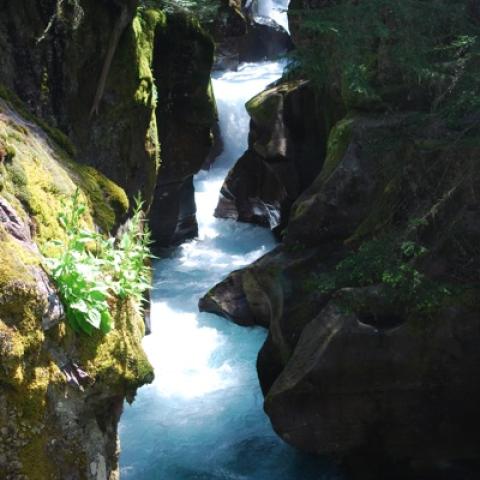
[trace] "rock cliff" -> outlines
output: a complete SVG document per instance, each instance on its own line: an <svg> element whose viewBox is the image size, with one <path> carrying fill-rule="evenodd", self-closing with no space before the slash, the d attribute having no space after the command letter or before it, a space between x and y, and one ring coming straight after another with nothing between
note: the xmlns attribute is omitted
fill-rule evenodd
<svg viewBox="0 0 480 480"><path fill-rule="evenodd" d="M277 58L291 50L293 46L289 35L282 26L278 25L274 20L256 14L254 7L255 2L244 2L240 0L222 0L217 2L214 17L208 23L208 27L216 43L216 54L215 69L221 70L228 69L236 69L241 62L254 62Z"/></svg>
<svg viewBox="0 0 480 480"><path fill-rule="evenodd" d="M480 419L475 406L480 399L478 382L480 362L476 346L480 340L480 306L477 299L480 259L478 252L480 212L476 201L479 185L478 159L480 143L477 113L462 108L451 113L463 101L456 80L446 93L436 84L420 84L400 71L393 57L399 39L377 41L369 55L377 60L368 65L368 83L360 85L352 75L352 58L343 70L340 61L346 55L342 39L307 31L301 26L318 11L348 4L350 14L361 2L294 2L290 25L298 49L323 48L329 83L320 86L313 75L317 63L303 76L291 71L294 78L272 87L248 104L252 119L249 149L226 178L217 212L221 215L270 226L283 225L282 241L276 249L247 268L234 272L201 299L200 309L224 315L240 325L265 325L270 332L256 362L265 400L265 410L278 434L286 441L306 451L334 457L350 467L354 478L422 478L458 474L458 479L475 478L475 471L465 466L479 464L477 433ZM310 90L329 102L297 102L299 109L295 122L285 105L298 90ZM392 20L393 14L383 12L382 24L398 33L401 27ZM475 60L465 60L462 81L474 70ZM309 172L304 183L291 184L304 172ZM478 95L478 83L472 83L471 95ZM307 147L296 154L295 145ZM297 132L290 125L304 126Z"/></svg>
<svg viewBox="0 0 480 480"><path fill-rule="evenodd" d="M43 255L50 255L56 247L52 241L62 239L65 233L58 219L62 201L70 197L78 186L88 207L87 222L106 232L126 217L129 200L122 189L91 167L78 164L39 125L43 122L31 115L13 95L2 91L0 102L0 469L5 480L86 479L104 480L118 478L118 446L117 427L124 400L133 398L138 387L153 380L153 373L140 344L144 331L143 320L127 301L111 305L116 327L110 334L78 335L64 323L63 306L43 267Z"/></svg>
<svg viewBox="0 0 480 480"><path fill-rule="evenodd" d="M321 169L325 160L327 135L330 128L343 114L343 108L334 106L325 95L321 95L305 80L292 80L271 87L248 102L246 107L251 119L248 149L231 170L222 188L220 200L215 213L219 218L233 218L240 221L260 224L280 233L287 224L291 206L301 193L309 186Z"/></svg>
<svg viewBox="0 0 480 480"><path fill-rule="evenodd" d="M269 336L258 357L257 369L265 398L265 409L276 431L288 442L309 452L331 455L348 463L357 457L372 460L416 466L448 464L457 460L478 460L476 434L480 420L475 410L480 390L475 381L480 363L476 347L480 334L479 306L477 301L479 257L475 249L479 239L479 212L474 199L478 186L478 134L449 144L449 130L437 131L438 126L421 125L419 136L411 117L361 117L350 117L335 126L330 136L326 162L315 182L295 201L283 243L275 250L246 269L234 272L201 300L199 308L226 316L239 324L268 326ZM377 478L371 463L365 470Z"/></svg>

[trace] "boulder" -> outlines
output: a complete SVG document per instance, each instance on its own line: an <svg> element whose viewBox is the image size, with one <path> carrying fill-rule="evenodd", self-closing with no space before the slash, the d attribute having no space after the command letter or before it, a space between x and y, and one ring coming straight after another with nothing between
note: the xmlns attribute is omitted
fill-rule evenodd
<svg viewBox="0 0 480 480"><path fill-rule="evenodd" d="M286 226L292 205L301 193L309 186L321 169L325 158L326 144L329 126L340 114L333 109L329 117L320 113L321 106L328 108L328 102L317 95L307 81L300 80L283 82L269 88L248 102L247 107L251 119L248 150L237 162L230 172L222 188L219 203L215 213L219 217L254 223L268 227L279 232Z"/></svg>
<svg viewBox="0 0 480 480"><path fill-rule="evenodd" d="M214 70L235 70L241 62L256 62L274 59L284 55L292 49L293 45L287 31L270 18L258 16L252 16L239 1L229 1L223 0L218 10L211 30L217 46Z"/></svg>
<svg viewBox="0 0 480 480"><path fill-rule="evenodd" d="M479 355L476 343L480 330L479 316L473 312L459 308L446 309L433 318L415 323L412 318L393 328L382 329L363 323L358 315L346 312L332 301L305 327L287 365L269 389L265 399L265 409L279 435L287 441L306 451L341 458L363 454L366 466L368 461L387 458L393 463L406 462L410 464L430 462L436 466L462 458L476 458L476 433L480 424L475 404L480 394L479 386L470 380L478 374ZM375 467L370 467L371 474L374 479Z"/></svg>
<svg viewBox="0 0 480 480"><path fill-rule="evenodd" d="M255 62L273 59L286 54L294 47L287 31L273 20L266 17L255 17L248 26L247 34L239 47L239 62Z"/></svg>
<svg viewBox="0 0 480 480"><path fill-rule="evenodd" d="M470 379L478 377L480 362L475 346L480 340L477 287L479 283L480 258L474 247L480 239L480 210L474 200L478 187L478 131L472 124L469 138L462 138L438 119L421 118L414 114L366 115L355 114L338 121L329 134L324 164L318 176L294 203L282 245L251 265L233 273L209 292L200 306L240 323L268 326L268 337L258 356L257 368L266 408L274 429L286 442L311 453L332 456L353 470L352 478L380 479L395 472L395 478L433 478L437 475L453 475L450 465L458 465L458 479L475 478L470 465L477 465L476 434L480 421L475 405L480 401L480 388ZM266 151L279 147L259 144Z"/></svg>

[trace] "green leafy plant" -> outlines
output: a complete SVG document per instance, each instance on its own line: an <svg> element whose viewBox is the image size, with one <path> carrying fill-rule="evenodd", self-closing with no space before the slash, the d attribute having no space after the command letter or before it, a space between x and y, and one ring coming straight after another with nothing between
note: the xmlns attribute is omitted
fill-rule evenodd
<svg viewBox="0 0 480 480"><path fill-rule="evenodd" d="M144 293L150 286L150 273L149 260L151 256L149 248L150 240L150 233L144 225L141 200L137 199L133 215L119 239L105 238L100 234L84 227L82 221L86 208L80 199L80 192L77 190L69 203L64 203L64 210L59 215L59 220L66 232L66 239L53 241L60 253L57 257L46 259L46 265L57 287L62 300L65 306L67 319L73 329L91 335L96 328L107 334L113 327L109 302L117 298L123 299L132 298L134 304L140 312Z"/></svg>
<svg viewBox="0 0 480 480"><path fill-rule="evenodd" d="M337 85L339 89L361 97L366 101L381 101L392 97L401 86L411 93L420 86L428 109L440 112L448 117L457 117L478 111L480 104L480 92L476 75L480 56L480 23L472 16L468 0L365 0L359 1L339 0L314 9L301 9L289 11L305 39L296 51L292 68L298 67L319 86Z"/></svg>
<svg viewBox="0 0 480 480"><path fill-rule="evenodd" d="M122 234L117 242L110 238L105 242L103 248L106 268L113 279L112 289L119 298L132 298L136 307L141 310L144 292L150 288L151 282L151 270L149 266L150 261L153 257L150 252L151 234L144 220L143 203L138 196L135 200L135 206L133 216L126 225Z"/></svg>
<svg viewBox="0 0 480 480"><path fill-rule="evenodd" d="M377 284L382 284L389 288L391 293L391 299L401 303L411 310L427 313L436 309L446 297L452 294L451 286L431 280L420 271L418 263L429 252L426 248L416 242L408 240L404 241L388 236L383 238L368 241L361 245L357 251L350 254L337 264L333 271L321 274L310 280L308 287L315 288L323 293L329 293L347 287L364 287Z"/></svg>

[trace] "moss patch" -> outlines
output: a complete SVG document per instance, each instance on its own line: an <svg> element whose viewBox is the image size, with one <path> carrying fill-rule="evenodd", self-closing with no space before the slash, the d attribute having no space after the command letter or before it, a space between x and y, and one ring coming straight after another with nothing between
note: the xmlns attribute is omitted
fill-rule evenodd
<svg viewBox="0 0 480 480"><path fill-rule="evenodd" d="M348 117L338 122L332 129L328 139L326 159L320 174L320 179L323 181L327 180L342 159L346 152L352 136L354 122L353 118Z"/></svg>
<svg viewBox="0 0 480 480"><path fill-rule="evenodd" d="M49 138L56 143L56 145L65 151L68 155L75 156L76 152L76 149L66 135L60 130L50 126L47 122L31 113L25 106L21 100L15 94L2 84L0 84L0 97L7 102L25 119L30 122L32 122L39 126L43 131L47 133Z"/></svg>
<svg viewBox="0 0 480 480"><path fill-rule="evenodd" d="M149 383L153 380L153 370L141 346L141 340L144 335L144 321L135 311L130 302L126 301L116 307L113 316L115 323L115 328L106 336L97 331L90 337L73 337L67 334L66 341L76 343L79 363L84 366L93 378L100 378L112 385L118 385L132 391L142 384Z"/></svg>
<svg viewBox="0 0 480 480"><path fill-rule="evenodd" d="M22 218L33 220L35 237L42 249L48 255L50 251L49 241L63 238L64 232L57 217L62 208L62 201L71 196L78 186L83 192L83 199L91 206L93 215L87 217L88 224L93 225L93 219L105 231L109 231L124 218L128 209L128 200L123 190L93 168L76 164L63 152L50 143L46 135L12 110L7 104L0 102L0 109L5 115L0 121L0 136L15 149L17 155L11 160L3 163L0 167L0 174L3 186L2 193L13 206Z"/></svg>

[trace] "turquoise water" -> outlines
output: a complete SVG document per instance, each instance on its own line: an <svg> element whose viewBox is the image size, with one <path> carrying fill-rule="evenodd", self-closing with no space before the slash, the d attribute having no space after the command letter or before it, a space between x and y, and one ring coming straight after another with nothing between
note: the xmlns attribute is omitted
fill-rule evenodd
<svg viewBox="0 0 480 480"><path fill-rule="evenodd" d="M274 247L275 243L269 231L250 225L215 219L213 214L222 182L230 166L246 149L249 120L244 108L244 102L282 74L281 63L246 64L237 72L228 72L214 79L214 87L219 109L220 125L226 148L210 171L200 173L195 181L200 234L198 239L185 243L172 254L156 263L152 308L152 334L144 339L144 347L155 369L156 377L154 384L141 389L134 404L126 407L120 426L121 448L121 474L123 480L217 480L333 480L338 477L328 466L317 459L300 453L283 443L274 433L262 407L263 399L259 386L255 366L257 354L267 334L261 328L242 328L222 318L198 312L197 301L206 291L233 270L250 263Z"/></svg>

